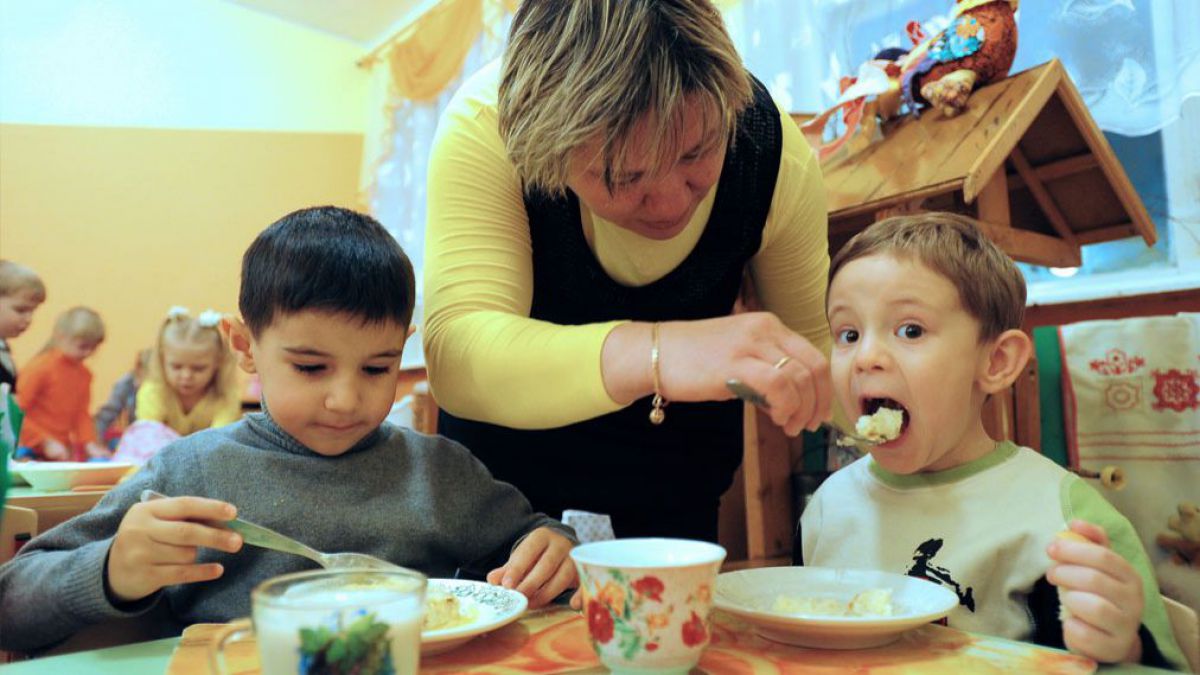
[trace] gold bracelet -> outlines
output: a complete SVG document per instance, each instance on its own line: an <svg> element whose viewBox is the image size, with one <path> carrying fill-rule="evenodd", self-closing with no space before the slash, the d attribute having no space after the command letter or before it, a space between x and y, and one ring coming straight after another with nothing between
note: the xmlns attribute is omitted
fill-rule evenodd
<svg viewBox="0 0 1200 675"><path fill-rule="evenodd" d="M665 413L664 409L668 403L661 394L660 373L659 363L660 359L659 344L659 323L655 322L652 326L651 366L654 395L652 401L652 409L649 415L650 422L655 425L661 424L665 418Z"/></svg>

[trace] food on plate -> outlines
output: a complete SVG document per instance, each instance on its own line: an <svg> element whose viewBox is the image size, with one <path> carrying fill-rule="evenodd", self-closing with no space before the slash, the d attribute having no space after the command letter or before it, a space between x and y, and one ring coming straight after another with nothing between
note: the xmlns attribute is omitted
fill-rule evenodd
<svg viewBox="0 0 1200 675"><path fill-rule="evenodd" d="M847 604L834 598L803 596L792 596L780 595L775 600L771 608L773 612L796 615L838 616L846 614Z"/></svg>
<svg viewBox="0 0 1200 675"><path fill-rule="evenodd" d="M465 611L457 597L441 590L430 588L426 597L426 611L422 631L440 630L464 624L470 621L472 617Z"/></svg>
<svg viewBox="0 0 1200 675"><path fill-rule="evenodd" d="M831 597L807 596L793 596L783 595L777 596L771 608L773 612L791 615L868 617L884 617L893 615L892 589L879 588L866 590L857 594L848 602Z"/></svg>
<svg viewBox="0 0 1200 675"><path fill-rule="evenodd" d="M893 615L892 590L879 588L866 590L855 595L851 600L848 606L848 616L889 616Z"/></svg>

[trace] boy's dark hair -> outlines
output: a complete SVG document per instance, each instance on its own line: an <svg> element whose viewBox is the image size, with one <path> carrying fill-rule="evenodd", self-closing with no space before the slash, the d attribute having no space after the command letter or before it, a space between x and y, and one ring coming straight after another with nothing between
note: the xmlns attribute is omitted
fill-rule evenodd
<svg viewBox="0 0 1200 675"><path fill-rule="evenodd" d="M829 275L830 284L841 269L851 261L874 254L885 254L913 258L945 277L957 288L964 309L980 323L980 341L990 340L1007 330L1021 327L1026 299L1026 286L1023 276L1011 259L988 239L972 218L955 213L930 212L886 218L873 224L853 237L831 260Z"/></svg>
<svg viewBox="0 0 1200 675"><path fill-rule="evenodd" d="M367 324L391 320L407 328L411 320L415 299L415 277L410 261L396 240L372 217L343 208L323 206L303 209L288 214L261 232L243 255L239 310L251 333L257 336L280 314L285 315L305 310L317 310L359 317Z"/></svg>

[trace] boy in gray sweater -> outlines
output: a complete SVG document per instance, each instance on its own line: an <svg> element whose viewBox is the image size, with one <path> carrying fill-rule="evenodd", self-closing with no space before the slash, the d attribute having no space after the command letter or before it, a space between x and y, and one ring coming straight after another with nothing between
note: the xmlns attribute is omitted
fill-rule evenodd
<svg viewBox="0 0 1200 675"><path fill-rule="evenodd" d="M242 317L222 325L242 368L261 377L263 410L229 426L196 433L168 446L137 473L107 494L95 508L35 538L0 570L0 649L31 651L47 647L94 623L141 614L164 602L178 627L197 622L224 622L250 613L250 590L268 577L313 568L315 563L296 556L243 545L237 533L205 523L239 516L297 538L323 552L364 552L441 578L488 560L508 560L487 575L489 580L523 592L535 607L546 603L577 583L568 554L573 542L571 530L540 513L511 485L496 481L465 448L444 438L420 434L383 423L394 399L403 344L408 336L415 292L412 266L396 241L372 218L342 209L324 206L290 213L261 233L244 254L239 306ZM141 503L138 496L147 488L172 497Z"/></svg>

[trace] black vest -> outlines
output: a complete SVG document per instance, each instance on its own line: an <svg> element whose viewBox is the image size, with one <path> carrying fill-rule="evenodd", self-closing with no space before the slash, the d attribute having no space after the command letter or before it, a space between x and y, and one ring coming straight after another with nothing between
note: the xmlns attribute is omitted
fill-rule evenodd
<svg viewBox="0 0 1200 675"><path fill-rule="evenodd" d="M651 408L649 396L621 410L564 427L541 430L516 430L440 413L439 432L466 445L500 480L513 484L527 496L535 509L558 519L565 507L611 514L617 536L672 536L715 540L719 499L729 485L742 457L742 404L737 401L669 404L663 425L654 426L647 420ZM738 295L747 263L760 248L762 231L772 201L781 153L781 128L778 110L761 84L754 81L755 101L739 118L735 142L726 154L710 218L697 244L679 266L654 283L639 287L626 287L609 278L585 241L577 196L570 192L562 199L527 193L525 201L531 235L533 270L532 318L565 326L625 319L640 321L695 320L729 315Z"/></svg>

